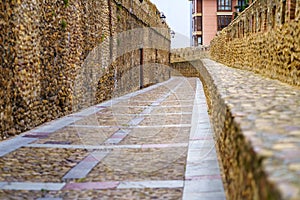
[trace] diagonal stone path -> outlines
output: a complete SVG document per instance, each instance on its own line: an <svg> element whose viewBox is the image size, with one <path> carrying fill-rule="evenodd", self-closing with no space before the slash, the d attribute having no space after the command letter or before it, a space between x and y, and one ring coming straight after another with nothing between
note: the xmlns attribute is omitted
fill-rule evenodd
<svg viewBox="0 0 300 200"><path fill-rule="evenodd" d="M214 145L213 133L210 126L205 96L201 82L196 78L174 77L167 81L144 89L100 104L43 125L9 140L0 143L0 199L122 199L182 199L186 200L199 199L225 199L224 191L216 151Z"/></svg>

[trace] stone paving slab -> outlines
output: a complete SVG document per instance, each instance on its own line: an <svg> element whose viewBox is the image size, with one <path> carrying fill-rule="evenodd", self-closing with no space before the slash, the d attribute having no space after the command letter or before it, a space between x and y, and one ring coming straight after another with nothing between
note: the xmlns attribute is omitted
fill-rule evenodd
<svg viewBox="0 0 300 200"><path fill-rule="evenodd" d="M159 127L155 128L138 128L132 129L131 133L119 144L149 144L170 143L183 143L188 142L190 129L189 127L182 128L178 127L169 127L171 128L163 127Z"/></svg>
<svg viewBox="0 0 300 200"><path fill-rule="evenodd" d="M61 129L44 138L40 138L34 142L32 143L37 143L42 144L51 141L52 141L54 145L56 141L57 144L64 141L70 143L68 144L77 145L83 144L90 145L100 145L104 143L107 138L108 138L116 132L117 132L119 128L115 127L107 127L103 128L99 127L95 128L91 128L77 127L68 126L66 127Z"/></svg>
<svg viewBox="0 0 300 200"><path fill-rule="evenodd" d="M85 180L86 181L94 182L111 181L115 180L124 181L128 180L135 181L141 181L145 179L150 180L177 180L183 179L184 175L187 148L181 147L177 147L173 148L158 148L136 149L114 149L110 154L89 173Z"/></svg>
<svg viewBox="0 0 300 200"><path fill-rule="evenodd" d="M44 148L33 148L23 147L19 149L4 156L0 159L0 181L13 182L54 182L61 182L63 175L67 172L73 167L87 155L87 151L84 149L66 149Z"/></svg>
<svg viewBox="0 0 300 200"><path fill-rule="evenodd" d="M184 186L184 182L181 180L174 180L170 181L146 181L128 182L121 182L117 187L117 189L123 189L140 188L181 188Z"/></svg>
<svg viewBox="0 0 300 200"><path fill-rule="evenodd" d="M181 199L184 191L191 191L190 197L199 196L194 187L190 187L190 182L199 182L201 187L206 183L208 188L218 186L216 182L221 180L221 176L218 172L218 164L215 153L209 147L214 147L210 127L204 123L209 123L203 90L197 79L193 78L173 78L168 81L94 106L56 121L44 124L33 131L22 134L22 145L10 151L0 159L0 199L35 199L39 198L60 199L150 199ZM192 113L199 115L196 128L191 117ZM214 196L204 191L202 195L207 195L211 198L218 197L219 193ZM195 102L195 90L203 91L200 96L197 91L196 96L199 100ZM13 183L8 188L7 183ZM44 189L45 185L51 190ZM16 189L17 193L11 192ZM210 168L214 169L211 173ZM30 186L31 182L35 183Z"/></svg>
<svg viewBox="0 0 300 200"><path fill-rule="evenodd" d="M112 128L127 129L131 129L136 128L134 129L147 128L151 128L149 129L156 128L170 128L175 127L180 128L191 127L191 124L168 124L166 125L157 125L141 126L130 126L126 125L122 126L103 126L87 125L70 125L70 127L89 128Z"/></svg>
<svg viewBox="0 0 300 200"><path fill-rule="evenodd" d="M218 180L207 180L203 179L205 180L186 181L185 184L185 189L186 189L188 194L199 193L197 194L206 193L218 192L222 192L224 191L222 182Z"/></svg>
<svg viewBox="0 0 300 200"><path fill-rule="evenodd" d="M64 117L62 118L49 123L48 124L44 126L40 126L28 132L31 133L51 133L56 131L64 127L81 119L81 117Z"/></svg>
<svg viewBox="0 0 300 200"><path fill-rule="evenodd" d="M85 178L92 169L103 159L109 154L109 151L94 151L81 161L74 167L65 174L63 178L64 181L78 179Z"/></svg>
<svg viewBox="0 0 300 200"><path fill-rule="evenodd" d="M112 189L116 189L119 184L119 182L86 182L82 183L70 183L66 185L63 189L64 190L95 190Z"/></svg>
<svg viewBox="0 0 300 200"><path fill-rule="evenodd" d="M25 182L5 182L5 183L0 189L5 190L39 190L37 191L46 190L56 190L54 191L60 190L64 187L65 183L43 183Z"/></svg>
<svg viewBox="0 0 300 200"><path fill-rule="evenodd" d="M162 116L150 116L146 117L141 121L140 125L143 126L160 125L181 124L190 124L191 122L190 116L185 115L175 115L166 117L165 115L160 115Z"/></svg>
<svg viewBox="0 0 300 200"><path fill-rule="evenodd" d="M185 174L185 178L186 178L183 195L183 200L212 198L219 199L226 199L225 196L223 185L220 174L221 174L220 169L218 165L218 159L216 153L215 147L214 140L205 138L206 139L201 138L203 135L212 137L213 131L209 128L209 124L208 112L201 112L203 110L206 111L207 107L200 103L205 99L204 91L199 88L203 87L198 79L195 86L197 87L194 101L192 119L192 126L190 132L190 137L189 146L187 154L187 160ZM204 161L209 161L216 164L206 168L201 165ZM222 193L222 196L219 197L215 192ZM207 198L203 196L208 195Z"/></svg>
<svg viewBox="0 0 300 200"><path fill-rule="evenodd" d="M20 148L21 147L26 145L38 139L32 138L26 138L18 136L19 137L15 137L12 141L12 139L7 140L0 143L0 157L1 157Z"/></svg>
<svg viewBox="0 0 300 200"><path fill-rule="evenodd" d="M84 199L91 199L95 200L100 199L108 200L115 199L119 199L124 200L133 199L169 199L176 200L181 199L182 193L182 188L146 188L142 189L131 189L113 190L109 189L105 190L82 190L84 191L76 190L50 191L17 191L19 192L8 190L0 191L0 196L1 200L16 199L36 199L32 197L43 198L53 200L50 198L56 198L65 200Z"/></svg>
<svg viewBox="0 0 300 200"><path fill-rule="evenodd" d="M33 143L35 144L29 144L24 147L39 148L51 148L72 149L76 149L95 150L104 150L123 149L138 149L157 148L165 148L184 147L188 147L188 143L174 143L159 144L157 143L153 144L149 144L129 145L114 145L116 144L110 145L78 145L58 144L37 144Z"/></svg>

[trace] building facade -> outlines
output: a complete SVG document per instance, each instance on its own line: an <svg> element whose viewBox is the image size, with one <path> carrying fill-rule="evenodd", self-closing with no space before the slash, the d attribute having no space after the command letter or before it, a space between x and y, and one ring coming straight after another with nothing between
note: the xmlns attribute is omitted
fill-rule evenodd
<svg viewBox="0 0 300 200"><path fill-rule="evenodd" d="M192 34L191 42L192 46L205 45L209 45L211 40L216 36L217 32L221 30L225 27L234 19L234 15L238 12L242 11L252 0L194 0L190 0L192 9L191 12L192 13L191 18Z"/></svg>

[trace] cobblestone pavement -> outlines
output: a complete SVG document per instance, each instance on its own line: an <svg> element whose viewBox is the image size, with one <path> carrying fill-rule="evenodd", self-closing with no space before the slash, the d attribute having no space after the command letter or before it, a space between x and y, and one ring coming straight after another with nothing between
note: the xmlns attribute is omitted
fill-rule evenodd
<svg viewBox="0 0 300 200"><path fill-rule="evenodd" d="M225 196L212 133L207 112L206 101L200 79L176 77L165 82L147 88L103 103L54 121L45 124L12 139L0 143L0 199L37 199L41 200L70 199L184 199L188 200L197 199L225 199Z"/></svg>

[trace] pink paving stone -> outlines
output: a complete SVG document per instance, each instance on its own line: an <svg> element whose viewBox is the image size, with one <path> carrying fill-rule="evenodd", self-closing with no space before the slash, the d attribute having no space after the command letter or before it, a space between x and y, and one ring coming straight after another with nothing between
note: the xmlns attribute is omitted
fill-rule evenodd
<svg viewBox="0 0 300 200"><path fill-rule="evenodd" d="M94 106L97 108L107 108L107 106Z"/></svg>
<svg viewBox="0 0 300 200"><path fill-rule="evenodd" d="M47 141L43 144L56 144L65 145L69 145L73 142L65 141Z"/></svg>
<svg viewBox="0 0 300 200"><path fill-rule="evenodd" d="M96 190L111 189L115 189L119 184L119 182L86 182L84 183L69 183L64 186L63 190Z"/></svg>
<svg viewBox="0 0 300 200"><path fill-rule="evenodd" d="M22 137L38 138L44 138L48 137L51 133L47 132L31 132L33 133L28 133Z"/></svg>
<svg viewBox="0 0 300 200"><path fill-rule="evenodd" d="M206 179L210 180L221 179L221 175L203 175L201 176L193 176L185 177L185 180L201 180Z"/></svg>

